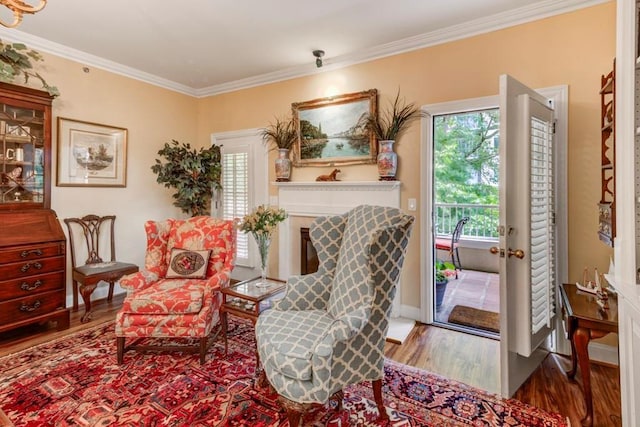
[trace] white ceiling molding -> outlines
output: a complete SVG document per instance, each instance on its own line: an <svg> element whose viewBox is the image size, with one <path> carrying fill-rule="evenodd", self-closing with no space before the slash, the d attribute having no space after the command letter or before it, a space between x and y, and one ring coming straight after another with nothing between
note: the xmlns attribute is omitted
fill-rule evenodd
<svg viewBox="0 0 640 427"><path fill-rule="evenodd" d="M484 18L470 21L443 29L381 45L370 49L364 49L359 52L326 59L322 68L318 69L313 64L285 69L200 89L196 89L117 63L28 34L15 29L0 28L0 37L6 40L25 43L31 48L78 62L83 65L95 67L157 86L194 97L201 98L300 77L338 69L373 60L494 31L521 24L609 2L614 0L548 0L543 2Z"/></svg>
<svg viewBox="0 0 640 427"><path fill-rule="evenodd" d="M17 42L26 44L30 48L44 52L77 62L85 66L95 67L120 75L191 96L197 96L196 90L190 87L139 70L75 49L14 29L0 27L0 38L5 41Z"/></svg>

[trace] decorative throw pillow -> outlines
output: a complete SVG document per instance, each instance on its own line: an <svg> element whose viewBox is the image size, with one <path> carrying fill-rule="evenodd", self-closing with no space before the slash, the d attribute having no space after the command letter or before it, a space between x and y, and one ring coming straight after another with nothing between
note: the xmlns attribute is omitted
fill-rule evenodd
<svg viewBox="0 0 640 427"><path fill-rule="evenodd" d="M172 248L169 266L166 276L168 278L193 278L202 279L206 277L207 268L211 250L192 250L177 248Z"/></svg>

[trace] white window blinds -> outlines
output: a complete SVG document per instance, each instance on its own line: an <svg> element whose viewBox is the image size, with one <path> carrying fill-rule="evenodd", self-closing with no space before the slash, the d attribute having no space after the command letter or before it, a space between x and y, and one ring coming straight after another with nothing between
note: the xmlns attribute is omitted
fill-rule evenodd
<svg viewBox="0 0 640 427"><path fill-rule="evenodd" d="M530 155L531 162L530 169L531 249L531 333L535 334L545 328L551 328L555 312L555 254L554 247L555 235L554 212L555 208L554 181L554 169L552 124L531 116Z"/></svg>
<svg viewBox="0 0 640 427"><path fill-rule="evenodd" d="M222 161L222 178L223 188L222 192L223 214L223 219L232 219L241 218L248 213L250 201L249 185L250 175L249 161L250 155L249 146L242 145L224 149L223 146ZM242 265L249 265L249 257L248 236L242 232L238 232L237 237L237 264Z"/></svg>

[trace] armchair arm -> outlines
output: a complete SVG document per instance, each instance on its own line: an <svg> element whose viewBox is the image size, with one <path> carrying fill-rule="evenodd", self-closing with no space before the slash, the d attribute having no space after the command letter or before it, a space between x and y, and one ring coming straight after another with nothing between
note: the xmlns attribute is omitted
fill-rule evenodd
<svg viewBox="0 0 640 427"><path fill-rule="evenodd" d="M288 279L286 287L286 293L283 298L274 302L273 309L281 311L293 310L298 311L302 310L325 309L328 302L333 278L325 273L318 273L320 272L301 276L292 276Z"/></svg>
<svg viewBox="0 0 640 427"><path fill-rule="evenodd" d="M208 278L206 283L205 288L214 292L216 291L220 291L222 287L227 287L230 281L231 269L224 269L215 274Z"/></svg>
<svg viewBox="0 0 640 427"><path fill-rule="evenodd" d="M370 318L370 308L362 308L351 312L334 321L330 328L315 349L314 354L320 357L328 357L333 351L337 342L349 340L360 332L367 323Z"/></svg>
<svg viewBox="0 0 640 427"><path fill-rule="evenodd" d="M159 278L158 274L147 270L142 270L135 273L130 274L122 277L119 281L120 286L125 289L129 292L144 289L152 283L157 282Z"/></svg>

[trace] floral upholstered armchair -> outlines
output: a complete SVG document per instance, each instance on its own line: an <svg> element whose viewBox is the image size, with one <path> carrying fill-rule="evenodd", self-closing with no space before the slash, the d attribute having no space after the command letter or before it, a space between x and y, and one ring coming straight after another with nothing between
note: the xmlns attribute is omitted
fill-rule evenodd
<svg viewBox="0 0 640 427"><path fill-rule="evenodd" d="M205 216L201 216L183 220L146 221L147 246L144 270L122 278L119 284L129 292L116 318L117 356L119 365L123 362L124 352L128 349L149 349L153 347L137 345L138 340L145 337L168 337L199 338L199 346L190 349L200 353L200 362L204 363L212 330L219 322L219 309L222 299L220 288L228 285L231 272L235 266L236 250L236 228L234 222ZM133 343L126 347L125 338L132 339ZM186 350L181 345L179 350ZM170 350L174 347L163 347Z"/></svg>
<svg viewBox="0 0 640 427"><path fill-rule="evenodd" d="M305 410L310 406L336 400L340 407L342 400L342 389L347 385L364 381L372 381L375 399L382 419L388 419L382 400L382 384L384 360L384 347L392 301L395 294L414 218L397 209L373 206L360 206L343 215L316 218L310 228L311 240L318 254L319 267L316 273L288 278L286 296L260 315L256 325L257 346L266 379L279 395L279 400L287 411L290 426L297 427Z"/></svg>

